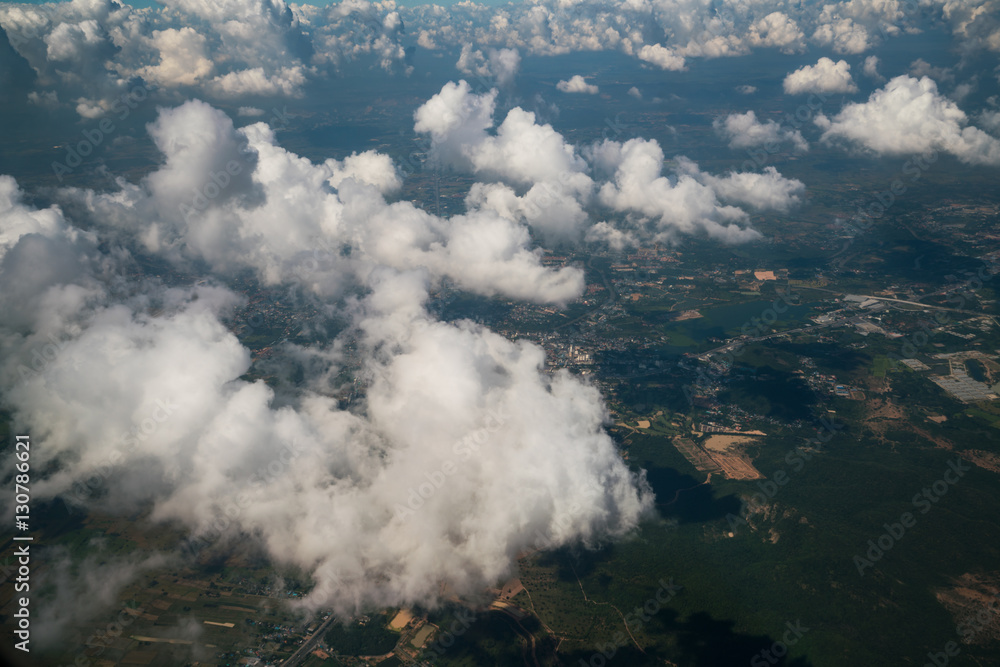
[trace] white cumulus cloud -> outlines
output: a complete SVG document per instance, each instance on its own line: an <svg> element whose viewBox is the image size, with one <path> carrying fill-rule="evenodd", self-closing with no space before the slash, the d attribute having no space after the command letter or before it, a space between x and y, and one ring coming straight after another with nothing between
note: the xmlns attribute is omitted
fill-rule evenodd
<svg viewBox="0 0 1000 667"><path fill-rule="evenodd" d="M823 56L816 64L811 66L807 65L787 75L782 83L785 94L820 93L853 93L859 91L850 74L850 66L846 61L842 60L836 62Z"/></svg>
<svg viewBox="0 0 1000 667"><path fill-rule="evenodd" d="M1000 141L973 125L969 125L967 116L954 102L938 92L937 84L927 76L919 79L904 75L892 79L883 88L873 92L866 103L849 103L832 119L820 114L814 122L824 130L822 137L824 141L844 140L877 153L894 155L933 151L946 152L969 164L1000 165Z"/></svg>
<svg viewBox="0 0 1000 667"><path fill-rule="evenodd" d="M568 80L560 80L556 86L557 90L566 93L574 93L597 94L599 90L598 86L592 84L588 84L583 76L579 75L574 75Z"/></svg>
<svg viewBox="0 0 1000 667"><path fill-rule="evenodd" d="M808 151L808 145L799 130L791 128L784 128L774 120L769 120L762 122L758 120L754 111L750 110L742 114L731 114L723 118L718 118L713 121L713 127L719 136L727 140L730 148L746 148L771 144L791 143L794 149L798 151Z"/></svg>

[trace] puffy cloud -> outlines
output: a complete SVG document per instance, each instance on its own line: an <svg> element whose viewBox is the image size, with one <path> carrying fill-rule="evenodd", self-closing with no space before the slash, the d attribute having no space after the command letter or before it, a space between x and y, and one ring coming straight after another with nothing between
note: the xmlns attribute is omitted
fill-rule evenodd
<svg viewBox="0 0 1000 667"><path fill-rule="evenodd" d="M282 1L232 1L207 5L185 1L165 2L163 9L137 10L113 0L62 3L25 8L17 6L0 6L0 23L15 30L17 49L39 74L37 94L58 93L58 99L74 104L81 117L97 118L108 110L116 97L137 84L140 76L151 88L202 87L202 91L221 96L255 94L298 96L309 72L304 63L313 58L313 48L292 11Z"/></svg>
<svg viewBox="0 0 1000 667"><path fill-rule="evenodd" d="M463 47L456 68L466 74L475 74L480 76L493 78L499 86L506 87L512 84L520 65L520 55L516 49L489 49L487 57L479 50L473 50L472 45L467 42Z"/></svg>
<svg viewBox="0 0 1000 667"><path fill-rule="evenodd" d="M61 212L57 207L39 210L28 207L23 202L23 194L12 176L0 175L0 218L4 223L0 230L0 260L24 235L37 234L48 237L53 237L66 233L68 228Z"/></svg>
<svg viewBox="0 0 1000 667"><path fill-rule="evenodd" d="M924 77L929 77L940 83L946 83L953 82L955 78L951 68L936 67L921 58L919 58L910 64L909 73L911 77L919 78Z"/></svg>
<svg viewBox="0 0 1000 667"><path fill-rule="evenodd" d="M483 45L503 45L535 54L553 55L577 51L616 50L667 69L682 69L685 59L743 56L758 48L776 48L788 53L804 51L807 43L833 48L839 53L859 53L875 44L881 37L920 30L921 12L903 11L909 7L898 0L858 0L790 8L786 4L733 2L709 3L678 0L657 0L653 3L619 0L614 2L541 0L525 4L512 4L498 9L473 3L459 3L448 9L448 25L441 25L444 12L439 8L415 8L407 14L409 25L422 35L425 30L439 44L472 42ZM926 13L941 14L943 9L932 6Z"/></svg>
<svg viewBox="0 0 1000 667"><path fill-rule="evenodd" d="M755 86L743 84L735 87L735 90L741 94L748 95L755 93L759 89Z"/></svg>
<svg viewBox="0 0 1000 667"><path fill-rule="evenodd" d="M586 148L580 153L549 125L538 125L533 114L515 106L491 134L495 91L476 96L465 82L450 83L416 112L416 131L431 134L431 157L448 166L499 180L503 183L476 183L470 189L465 204L471 214L490 212L508 220L526 222L552 241L608 242L619 248L639 238L672 241L680 235L701 232L733 243L759 238L759 232L737 225L747 220L747 213L738 207L720 204L720 199L784 211L799 200L803 184L784 179L774 170L762 175L731 175L722 179L687 168L674 179L659 174L664 158L659 143L635 140L624 143L609 141ZM802 151L808 147L799 132L781 129L776 122L760 123L752 112L717 122L717 128L739 147L786 140ZM628 228L612 234L606 223L593 230L588 211L595 186L592 176L608 180L596 186L599 204L632 213L625 222ZM756 198L749 190L761 189Z"/></svg>
<svg viewBox="0 0 1000 667"><path fill-rule="evenodd" d="M772 119L763 123L758 120L754 111L750 110L743 114L731 114L723 118L718 118L713 121L713 127L718 135L724 139L728 139L730 148L746 148L763 145L790 142L796 151L808 151L808 145L799 130L784 128Z"/></svg>
<svg viewBox="0 0 1000 667"><path fill-rule="evenodd" d="M419 33L417 44L423 48L430 50L435 50L439 48L428 30L421 30Z"/></svg>
<svg viewBox="0 0 1000 667"><path fill-rule="evenodd" d="M537 123L533 113L514 106L492 135L487 131L492 129L496 89L476 96L465 81L447 84L415 112L415 131L431 135L431 161L528 189L521 198L510 188L479 188L472 191L467 203L470 207L493 211L519 221L526 220L553 241L575 240L587 218L582 206L589 198L594 183L586 173L587 164L551 125Z"/></svg>
<svg viewBox="0 0 1000 667"><path fill-rule="evenodd" d="M639 59L657 66L664 70L677 71L685 70L685 58L676 54L670 49L665 47L660 44L648 44L641 47L637 54Z"/></svg>
<svg viewBox="0 0 1000 667"><path fill-rule="evenodd" d="M818 24L830 26L834 39L834 45L841 39L848 41L861 38L857 33L862 25L868 34L877 33L884 36L895 36L904 31L911 32L920 32L914 24L919 17L919 10L915 3L908 3L901 0L849 0L833 4L824 4L820 13L816 20ZM842 53L859 52L845 49L837 51ZM910 11L909 17L905 9Z"/></svg>
<svg viewBox="0 0 1000 667"><path fill-rule="evenodd" d="M315 52L312 62L332 64L336 69L345 62L374 56L381 68L390 73L400 68L405 72L411 71L411 67L405 64L407 54L403 43L404 27L403 19L393 3L372 3L364 1L330 4L323 10L307 9L308 5L298 5L295 10L300 13L309 12L310 34ZM435 30L420 30L422 45L433 44Z"/></svg>
<svg viewBox="0 0 1000 667"><path fill-rule="evenodd" d="M433 150L432 158L447 165L471 167L469 156L465 154L465 147L478 144L486 140L486 130L492 126L497 91L493 90L481 95L474 94L466 81L462 80L457 83L449 82L417 110L414 115L416 132L430 134Z"/></svg>
<svg viewBox="0 0 1000 667"><path fill-rule="evenodd" d="M992 110L983 110L977 117L978 124L995 135L1000 134L1000 111Z"/></svg>
<svg viewBox="0 0 1000 667"><path fill-rule="evenodd" d="M225 21L254 19L260 16L266 16L290 21L292 17L289 7L281 0L222 0L208 4L202 3L195 0L164 0L162 4L170 9L217 24Z"/></svg>
<svg viewBox="0 0 1000 667"><path fill-rule="evenodd" d="M877 56L873 55L867 57L864 62L863 69L863 73L870 78L883 83L886 79L878 72L879 60Z"/></svg>
<svg viewBox="0 0 1000 667"><path fill-rule="evenodd" d="M688 174L711 188L721 200L739 204L745 204L760 210L771 210L786 212L800 203L805 191L805 184L795 179L786 179L773 167L767 166L762 173L748 172L738 173L734 171L721 178L701 171L694 162L684 157L677 158L679 173Z"/></svg>
<svg viewBox="0 0 1000 667"><path fill-rule="evenodd" d="M830 47L836 52L842 54L857 54L862 53L871 48L872 42L868 30L862 25L856 23L849 17L818 26L811 39L822 45Z"/></svg>
<svg viewBox="0 0 1000 667"><path fill-rule="evenodd" d="M841 139L864 147L878 154L905 154L933 151L943 151L953 155L966 164L1000 165L1000 141L974 126L967 124L967 116L954 102L938 93L937 84L928 77L917 79L904 74L889 81L884 88L874 91L866 103L849 103L832 120L823 115L817 116L816 124L824 130L822 137L825 142Z"/></svg>
<svg viewBox="0 0 1000 667"><path fill-rule="evenodd" d="M179 521L202 535L240 494L253 493L235 521L244 535L255 535L273 559L312 571L319 584L310 601L350 615L373 605L436 604L443 582L458 594L474 594L510 573L517 555L526 549L584 542L592 544L628 532L651 507L651 494L643 481L627 469L601 425L606 413L596 390L565 374L543 375L544 355L538 347L508 341L474 325L433 322L418 304L427 296L411 274L380 274L358 318L368 386L363 414L341 410L329 398L306 393L292 407L274 408L272 391L263 384L240 381L248 355L199 300L176 302L159 316L100 313L83 335L68 342L61 358L81 360L79 371L59 360L37 380L60 415L37 437L45 441L47 462L76 453L84 471L107 455L98 433L114 441L161 405L168 415L120 465L103 504L124 510L130 502L153 501L156 519ZM32 385L13 398L20 415L34 425L41 419ZM40 497L68 490L71 480L57 476L38 486ZM255 471L277 460L280 473L251 487ZM97 386L85 377L96 369L108 369ZM529 455L533 466L516 466ZM88 414L82 424L68 418Z"/></svg>
<svg viewBox="0 0 1000 667"><path fill-rule="evenodd" d="M687 59L742 56L760 48L776 48L787 53L802 52L808 43L850 54L862 53L884 36L917 31L924 14L950 22L963 50L1000 49L1000 23L975 2L933 2L917 13L899 0L857 0L791 9L779 3L710 3L658 0L653 3L619 0L613 2L546 0L500 7L458 2L447 10L437 5L397 7L395 3L351 0L322 7L287 4L281 0L228 0L208 6L189 0L165 0L162 8L139 11L111 0L93 2L27 6L9 4L0 7L0 20L18 51L39 74L38 93L59 91L58 99L78 106L81 113L93 117L129 84L130 77L142 76L162 87L198 86L204 94L219 97L246 95L298 95L309 82L329 75L349 62L367 58L389 72L413 70L406 51L415 44L428 49L463 47L459 68L463 73L494 77L502 87L512 80L521 53L549 55L613 49L666 70L684 70Z"/></svg>
<svg viewBox="0 0 1000 667"><path fill-rule="evenodd" d="M805 36L795 21L790 18L784 13L776 11L754 22L749 28L748 37L749 42L756 46L777 47L784 53L793 53L803 51L805 47Z"/></svg>
<svg viewBox="0 0 1000 667"><path fill-rule="evenodd" d="M32 627L34 639L47 645L59 645L64 642L67 632L83 618L88 618L113 608L117 604L121 590L144 571L166 567L176 563L162 553L144 557L117 557L108 553L98 539L98 551L76 562L63 547L58 546L46 555L46 568L40 572L38 578L40 583L34 622Z"/></svg>
<svg viewBox="0 0 1000 667"><path fill-rule="evenodd" d="M637 87L633 86L628 91L628 95L636 99L641 100L643 96L641 92Z"/></svg>
<svg viewBox="0 0 1000 667"><path fill-rule="evenodd" d="M496 135L468 147L466 152L476 172L496 174L505 179L524 184L532 184L540 181L577 180L576 175L582 176L586 165L573 148L548 124L540 125L536 123L534 113L515 107L509 111L506 117L496 130Z"/></svg>
<svg viewBox="0 0 1000 667"><path fill-rule="evenodd" d="M245 200L256 189L251 177L256 161L256 154L248 148L246 140L234 132L232 121L226 114L201 101L194 100L175 108L163 109L156 120L148 127L151 138L166 158L165 164L147 177L146 181L153 196L161 202L176 205L203 191L213 175L224 174L216 180L225 181L209 191L217 191L213 199L219 204L232 200Z"/></svg>
<svg viewBox="0 0 1000 667"><path fill-rule="evenodd" d="M574 75L568 80L560 80L556 86L557 90L566 93L574 93L597 94L599 90L598 86L587 83L584 77L580 75Z"/></svg>
<svg viewBox="0 0 1000 667"><path fill-rule="evenodd" d="M652 492L643 477L629 469L602 427L608 415L597 389L564 372L546 374L544 350L523 341L513 342L469 322L445 323L432 319L424 305L436 263L451 264L458 281L539 299L550 281L569 280L576 295L582 287L581 273L544 270L526 247L527 232L505 219L483 213L442 221L402 201L388 206L365 177L385 176L383 160L372 154L341 163L314 165L277 147L265 125L235 131L203 105L192 102L164 115L151 129L167 157L162 176L118 193L64 192L100 220L116 206L121 220L128 214L133 238L144 238L163 198L184 185L174 168L181 155L203 176L214 168L212 144L224 154L252 149L254 185L264 192L264 202L250 209L221 198L212 208L229 215L227 236L239 240L251 266L257 256L294 254L307 220L316 219L325 240L349 242L356 249L330 266L356 285L363 298L335 297L332 302L353 325L327 349L316 350L329 367L344 367L336 346L352 345L349 371L365 389L361 402L347 410L329 396L338 387L304 388L278 398L268 384L244 380L251 356L224 323L241 298L219 284L172 287L141 283L116 292L101 267L122 262L126 254L100 255L83 235L64 239L59 211L36 212L19 202L13 184L4 179L0 228L10 249L0 262L4 299L11 285L36 285L22 322L6 316L0 326L0 373L6 405L39 443L34 494L41 499L64 495L111 512L132 512L138 503L152 505L152 520L177 522L197 536L256 545L276 563L295 565L312 574L317 584L305 605L330 607L347 616L378 605L438 604L442 591L472 596L511 573L518 555L529 549L602 542L629 533L652 509ZM59 243L86 252L74 273L37 275L38 267L67 267L53 253ZM60 344L56 355L24 375L33 351L52 339ZM107 248L129 240L116 225L97 225ZM198 226L177 230L179 242L204 247ZM94 498L82 483L97 471L106 482ZM54 580L69 592L88 588L60 580L57 572ZM68 614L46 624L57 633ZM530 294L524 272L539 276ZM120 570L121 580L144 563Z"/></svg>
<svg viewBox="0 0 1000 667"><path fill-rule="evenodd" d="M575 189L569 180L565 183L542 181L531 186L523 195L519 196L512 187L498 183L475 183L470 189L465 201L468 211L491 211L509 220L527 223L543 234L548 242L574 242L579 240L580 230L588 221L588 215L581 200L585 202L589 199L591 184L587 177L577 178L583 190Z"/></svg>
<svg viewBox="0 0 1000 667"><path fill-rule="evenodd" d="M850 74L850 66L846 61L842 60L835 62L823 56L814 66L807 65L787 75L784 80L783 87L786 94L818 93L853 93L859 91Z"/></svg>
<svg viewBox="0 0 1000 667"><path fill-rule="evenodd" d="M151 45L159 54L160 62L155 66L143 68L140 73L143 77L158 84L170 86L183 85L194 85L210 75L214 67L212 61L207 57L206 38L190 27L178 29L157 30L152 32Z"/></svg>
<svg viewBox="0 0 1000 667"><path fill-rule="evenodd" d="M615 251L620 251L627 248L639 246L640 242L636 235L632 231L619 229L605 221L601 221L592 226L587 232L585 241L607 247Z"/></svg>
<svg viewBox="0 0 1000 667"><path fill-rule="evenodd" d="M149 131L165 157L164 165L135 186L120 180L121 191L110 194L67 189L65 197L91 211L96 223L134 238L147 252L158 253L183 266L206 261L222 276L250 267L266 285L299 281L307 291L334 296L377 264L400 270L424 270L434 282L446 276L465 288L484 294L560 303L576 298L583 289L583 275L578 269L543 269L526 228L486 210L450 219L435 217L406 201L389 204L382 196L399 190L402 181L388 156L368 152L315 164L276 145L273 132L261 122L236 131L226 114L196 100L162 112ZM500 131L499 155L483 159L503 160L517 152L518 128L509 126ZM531 217L554 226L565 224L565 218L543 216L540 193L528 193ZM530 155L511 157L513 173L529 179L542 164L530 164ZM303 261L312 265L307 280L300 278Z"/></svg>
<svg viewBox="0 0 1000 667"><path fill-rule="evenodd" d="M940 6L943 18L951 24L953 34L960 49L967 54L983 49L993 52L1000 52L1000 20L997 15L995 2L986 1L982 2L974 1L936 0L935 5Z"/></svg>
<svg viewBox="0 0 1000 667"><path fill-rule="evenodd" d="M93 54L94 47L98 47L106 42L106 35L95 20L86 20L76 24L66 23L59 23L44 39L47 46L46 54L49 60L56 61L70 61L79 59Z"/></svg>
<svg viewBox="0 0 1000 667"><path fill-rule="evenodd" d="M261 96L276 96L280 95L294 97L301 96L302 92L301 88L305 81L305 75L301 67L297 66L282 69L270 75L261 67L231 72L217 77L211 81L211 89L218 95L222 97Z"/></svg>
<svg viewBox="0 0 1000 667"><path fill-rule="evenodd" d="M673 242L680 235L702 231L710 237L730 243L746 242L760 238L760 233L748 227L739 226L747 220L747 214L737 207L721 205L711 187L703 184L689 174L683 174L674 179L661 175L664 157L661 147L654 141L633 139L622 144L606 140L594 147L593 160L599 169L613 171L613 179L599 187L599 199L605 205L618 211L632 211L640 215L632 221L634 228L633 233L651 238L658 242Z"/></svg>

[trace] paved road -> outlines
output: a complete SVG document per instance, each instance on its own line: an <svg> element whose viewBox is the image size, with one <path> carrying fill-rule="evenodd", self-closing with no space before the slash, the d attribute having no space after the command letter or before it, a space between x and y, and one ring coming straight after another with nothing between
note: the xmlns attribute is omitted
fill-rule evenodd
<svg viewBox="0 0 1000 667"><path fill-rule="evenodd" d="M303 642L303 643L288 659L281 663L282 667L295 667L307 658L310 653L332 624L336 622L335 616L331 614L329 618L324 621L315 632Z"/></svg>
<svg viewBox="0 0 1000 667"><path fill-rule="evenodd" d="M612 284L608 279L603 271L592 264L593 256L588 259L588 265L592 270L597 271L601 277L609 296L605 302L587 311L581 315L571 320L558 325L552 328L552 332L576 323L584 319L606 307L614 304L617 300L618 296Z"/></svg>
<svg viewBox="0 0 1000 667"><path fill-rule="evenodd" d="M826 323L807 326L776 332L763 336L732 340L724 345L696 355L696 356L701 357L728 351L738 345L745 345L751 343L758 342L795 333L806 331L814 331L826 327L838 326L847 323L852 323L862 319L857 316L851 316L842 318Z"/></svg>
<svg viewBox="0 0 1000 667"><path fill-rule="evenodd" d="M951 308L924 303L917 301L904 300L886 297L867 295L856 295L863 298L912 305L923 308L948 311L980 316L986 314L980 311L973 311ZM954 288L946 288L938 291L922 295L918 298L925 298L935 296L942 296L951 292L955 291ZM808 287L804 289L822 291L838 295L846 295L846 292L832 290L816 287Z"/></svg>

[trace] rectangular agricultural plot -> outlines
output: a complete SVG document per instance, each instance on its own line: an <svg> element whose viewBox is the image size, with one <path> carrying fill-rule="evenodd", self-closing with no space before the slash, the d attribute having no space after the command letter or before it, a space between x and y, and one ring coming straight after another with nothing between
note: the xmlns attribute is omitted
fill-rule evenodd
<svg viewBox="0 0 1000 667"><path fill-rule="evenodd" d="M697 470L703 472L718 473L722 471L718 464L713 460L711 456L695 443L689 439L683 438L676 438L672 441L675 447Z"/></svg>
<svg viewBox="0 0 1000 667"><path fill-rule="evenodd" d="M434 632L435 628L428 624L421 628L415 635L411 641L412 645L417 648L422 647L432 633Z"/></svg>
<svg viewBox="0 0 1000 667"><path fill-rule="evenodd" d="M395 616L390 623L390 628L397 631L403 628L413 620L413 613L406 609L402 609Z"/></svg>
<svg viewBox="0 0 1000 667"><path fill-rule="evenodd" d="M730 479L743 480L759 479L763 477L753 465L749 457L742 449L745 445L755 443L757 439L753 436L726 434L718 434L710 436L706 441L704 449L694 445L715 464L718 471Z"/></svg>
<svg viewBox="0 0 1000 667"><path fill-rule="evenodd" d="M726 452L713 452L712 457L719 465L723 473L727 478L737 480L745 480L760 479L764 477L754 466L745 453L740 451L728 451Z"/></svg>
<svg viewBox="0 0 1000 667"><path fill-rule="evenodd" d="M955 398L966 403L996 399L997 395L993 393L990 387L965 375L953 375L944 376L931 376L931 380Z"/></svg>
<svg viewBox="0 0 1000 667"><path fill-rule="evenodd" d="M930 370L930 367L920 361L916 359L901 359L900 362L915 371L923 371Z"/></svg>

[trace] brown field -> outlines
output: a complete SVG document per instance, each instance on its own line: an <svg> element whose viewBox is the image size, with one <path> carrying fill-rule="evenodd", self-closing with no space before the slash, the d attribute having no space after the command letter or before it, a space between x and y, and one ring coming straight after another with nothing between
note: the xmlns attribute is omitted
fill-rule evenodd
<svg viewBox="0 0 1000 667"><path fill-rule="evenodd" d="M741 435L721 435L715 434L708 437L704 444L705 448L711 452L724 452L739 445L750 444L754 442L754 438Z"/></svg>
<svg viewBox="0 0 1000 667"><path fill-rule="evenodd" d="M413 617L412 612L406 609L401 609L390 622L389 627L394 630L400 630L412 621Z"/></svg>
<svg viewBox="0 0 1000 667"><path fill-rule="evenodd" d="M748 456L742 451L733 451L729 452L712 452L712 458L717 461L723 472L729 479L744 480L760 479L764 477L753 465Z"/></svg>
<svg viewBox="0 0 1000 667"><path fill-rule="evenodd" d="M721 435L717 434L709 437L705 442L709 455L717 462L723 473L728 479L745 480L760 479L764 476L754 467L751 460L744 450L743 446L756 443L758 438L747 435Z"/></svg>
<svg viewBox="0 0 1000 667"><path fill-rule="evenodd" d="M674 438L673 443L676 448L698 471L711 473L722 471L717 462L704 450L691 440L686 438Z"/></svg>
<svg viewBox="0 0 1000 667"><path fill-rule="evenodd" d="M712 435L706 441L706 449L687 439L674 439L675 446L699 471L711 473L721 473L730 479L742 480L759 479L764 477L753 465L748 455L742 450L740 446L755 442L755 438L744 435Z"/></svg>
<svg viewBox="0 0 1000 667"><path fill-rule="evenodd" d="M500 593L500 597L505 600L509 600L525 589L524 587L519 579L515 577L505 583Z"/></svg>
<svg viewBox="0 0 1000 667"><path fill-rule="evenodd" d="M967 573L952 580L952 587L937 590L935 594L937 599L951 615L956 624L966 624L983 612L985 622L979 621L972 626L976 631L970 636L963 636L963 644L987 644L1000 638L1000 615L995 612L1000 601L1000 573L991 573Z"/></svg>
<svg viewBox="0 0 1000 667"><path fill-rule="evenodd" d="M426 643L428 639L435 630L434 626L428 624L421 628L415 635L411 641L411 645L418 648L422 647Z"/></svg>
<svg viewBox="0 0 1000 667"><path fill-rule="evenodd" d="M995 453L981 450L965 450L961 452L961 456L970 462L984 469L989 470L995 473L1000 473L1000 455Z"/></svg>

